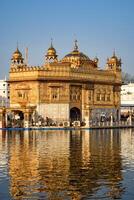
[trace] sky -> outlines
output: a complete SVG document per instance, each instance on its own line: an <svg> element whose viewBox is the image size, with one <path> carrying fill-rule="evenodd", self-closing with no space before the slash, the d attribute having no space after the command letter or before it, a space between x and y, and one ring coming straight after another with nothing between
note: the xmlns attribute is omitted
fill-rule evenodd
<svg viewBox="0 0 134 200"><path fill-rule="evenodd" d="M78 41L79 50L87 55L92 59L96 56L99 58L99 67L104 68L107 58L112 56L114 49L117 56L122 58L122 70L134 76L134 63L133 59L134 55L134 0L0 0L0 77L1 79L8 75L12 54L16 49L18 41L19 50L22 52L24 58L26 48L28 48L28 61L29 65L42 65L45 61L45 55L50 45L51 39L53 37L53 45L55 48L60 59L73 50L74 40L77 39Z"/></svg>

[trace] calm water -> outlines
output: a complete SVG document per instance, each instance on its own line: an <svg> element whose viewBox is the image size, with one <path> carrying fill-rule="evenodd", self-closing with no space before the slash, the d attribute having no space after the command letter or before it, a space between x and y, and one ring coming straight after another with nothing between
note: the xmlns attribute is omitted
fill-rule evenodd
<svg viewBox="0 0 134 200"><path fill-rule="evenodd" d="M79 130L73 131L28 131L8 132L0 131L0 200L32 200L30 199L39 200L73 200L104 199L108 200L113 199L134 200L134 131L130 129L126 130L122 130L80 131Z"/></svg>

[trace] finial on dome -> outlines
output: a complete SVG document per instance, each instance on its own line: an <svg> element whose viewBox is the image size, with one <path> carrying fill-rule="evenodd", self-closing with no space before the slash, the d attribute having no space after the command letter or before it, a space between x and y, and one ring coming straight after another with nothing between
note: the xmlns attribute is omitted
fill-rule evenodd
<svg viewBox="0 0 134 200"><path fill-rule="evenodd" d="M17 50L19 53L19 45L17 40L16 52Z"/></svg>
<svg viewBox="0 0 134 200"><path fill-rule="evenodd" d="M51 38L51 43L50 48L53 48L53 38Z"/></svg>
<svg viewBox="0 0 134 200"><path fill-rule="evenodd" d="M77 51L78 51L78 41L76 39L74 42L74 50Z"/></svg>
<svg viewBox="0 0 134 200"><path fill-rule="evenodd" d="M18 40L17 42L17 50L18 48Z"/></svg>
<svg viewBox="0 0 134 200"><path fill-rule="evenodd" d="M115 52L115 48L113 51L113 57L117 56L116 55Z"/></svg>

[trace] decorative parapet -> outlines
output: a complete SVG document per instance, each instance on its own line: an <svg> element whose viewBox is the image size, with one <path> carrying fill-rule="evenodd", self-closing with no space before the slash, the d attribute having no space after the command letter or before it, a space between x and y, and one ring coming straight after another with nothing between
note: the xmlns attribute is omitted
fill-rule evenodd
<svg viewBox="0 0 134 200"><path fill-rule="evenodd" d="M19 72L32 71L44 70L44 67L42 66L29 66L31 67L25 66L20 66L16 67L12 67L10 70L10 72Z"/></svg>
<svg viewBox="0 0 134 200"><path fill-rule="evenodd" d="M33 66L29 67L25 66L20 68L11 68L10 72L10 76L9 81L31 80L71 80L83 82L88 82L86 81L93 82L99 82L113 84L113 83L122 85L121 84L121 75L119 74L117 74L113 71L93 69L86 67L72 68L70 64L66 63L54 63L52 64L50 63L44 66Z"/></svg>

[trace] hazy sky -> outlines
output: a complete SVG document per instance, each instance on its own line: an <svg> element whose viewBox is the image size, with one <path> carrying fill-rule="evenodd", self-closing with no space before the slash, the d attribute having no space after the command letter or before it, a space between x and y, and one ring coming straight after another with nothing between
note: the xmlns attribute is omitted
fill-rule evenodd
<svg viewBox="0 0 134 200"><path fill-rule="evenodd" d="M122 58L122 70L134 75L134 0L0 0L0 73L0 78L4 78L8 74L11 57L16 48L18 40L20 51L24 54L26 46L28 47L29 53L29 65L42 65L44 61L44 56L50 44L51 36L53 39L53 43L60 58L71 51L73 47L73 41L77 38L80 51L84 52L86 54L92 59L97 55L99 58L99 64L101 68L105 65L107 57L113 56L112 55L114 48L117 55Z"/></svg>

